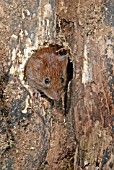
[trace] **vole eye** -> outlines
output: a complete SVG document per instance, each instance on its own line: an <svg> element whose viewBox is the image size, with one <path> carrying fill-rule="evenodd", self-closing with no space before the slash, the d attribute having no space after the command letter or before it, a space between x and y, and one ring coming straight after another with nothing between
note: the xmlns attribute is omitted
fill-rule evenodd
<svg viewBox="0 0 114 170"><path fill-rule="evenodd" d="M48 78L45 79L45 84L48 85L50 84L50 79Z"/></svg>
<svg viewBox="0 0 114 170"><path fill-rule="evenodd" d="M61 83L64 83L64 78L63 77L59 78L61 79Z"/></svg>

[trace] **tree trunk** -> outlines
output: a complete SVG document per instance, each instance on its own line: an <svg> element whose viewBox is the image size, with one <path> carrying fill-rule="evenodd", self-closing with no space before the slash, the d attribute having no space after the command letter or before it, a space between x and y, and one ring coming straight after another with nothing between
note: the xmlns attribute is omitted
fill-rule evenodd
<svg viewBox="0 0 114 170"><path fill-rule="evenodd" d="M94 170L110 170L114 168L113 143L114 99L114 50L113 46L114 34L114 22L113 14L114 4L113 0L86 0L88 1L80 0L62 0L47 0L21 1L17 0L11 1L2 0L0 5L1 17L1 30L0 73L0 97L1 95L0 106L1 110L0 115L0 170L8 170L12 169L19 170L79 170L83 169ZM26 63L31 56L34 50L38 50L49 46L61 47L68 52L68 61L67 77L70 77L68 83L67 90L60 101L53 104L51 100L34 91L25 80L25 67Z"/></svg>

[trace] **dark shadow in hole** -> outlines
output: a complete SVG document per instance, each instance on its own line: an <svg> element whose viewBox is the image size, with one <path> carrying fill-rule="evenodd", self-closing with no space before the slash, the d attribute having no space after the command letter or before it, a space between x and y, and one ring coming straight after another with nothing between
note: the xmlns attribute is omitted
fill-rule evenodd
<svg viewBox="0 0 114 170"><path fill-rule="evenodd" d="M99 167L99 163L97 161L96 163L96 167Z"/></svg>
<svg viewBox="0 0 114 170"><path fill-rule="evenodd" d="M71 81L73 77L73 64L68 57L67 73L67 83L65 91L64 103L65 111L65 116L68 112L71 104L71 91L69 95L70 95L68 100L68 97L67 92L68 88L68 84L70 80Z"/></svg>
<svg viewBox="0 0 114 170"><path fill-rule="evenodd" d="M71 62L69 58L68 59L67 72L67 85L68 83L68 82L72 80L73 76L73 63Z"/></svg>

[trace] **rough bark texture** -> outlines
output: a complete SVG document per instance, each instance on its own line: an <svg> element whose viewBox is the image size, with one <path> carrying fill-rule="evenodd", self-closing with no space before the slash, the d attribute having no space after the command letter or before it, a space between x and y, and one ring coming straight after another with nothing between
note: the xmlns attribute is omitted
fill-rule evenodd
<svg viewBox="0 0 114 170"><path fill-rule="evenodd" d="M83 169L94 170L111 170L114 168L113 143L114 100L114 16L114 4L113 0L69 0L32 0L24 1L16 0L2 0L0 7L0 17L1 21L0 26L1 35L0 58L0 94L1 98L0 103L0 169L3 170L52 170L79 170ZM33 96L33 91L24 80L24 71L25 63L31 55L33 51L51 44L57 44L71 51L69 57L73 64L73 79L69 82L66 95L62 97L62 110L58 104L51 105L50 101L38 94ZM63 107L67 108L65 115Z"/></svg>

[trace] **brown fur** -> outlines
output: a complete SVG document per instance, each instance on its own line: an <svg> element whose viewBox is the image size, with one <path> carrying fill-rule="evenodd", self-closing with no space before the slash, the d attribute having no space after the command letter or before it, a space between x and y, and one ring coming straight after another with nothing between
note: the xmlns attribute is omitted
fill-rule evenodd
<svg viewBox="0 0 114 170"><path fill-rule="evenodd" d="M26 63L25 75L30 86L37 89L38 90L42 91L48 97L52 99L59 100L61 96L64 91L64 88L66 84L66 72L67 62L68 60L66 56L64 57L59 54L55 51L49 47L48 48L44 48L38 51L31 56L31 58L29 58L27 64ZM48 78L50 79L50 83L48 84L45 83L45 79ZM64 78L64 82L62 82L61 78Z"/></svg>

